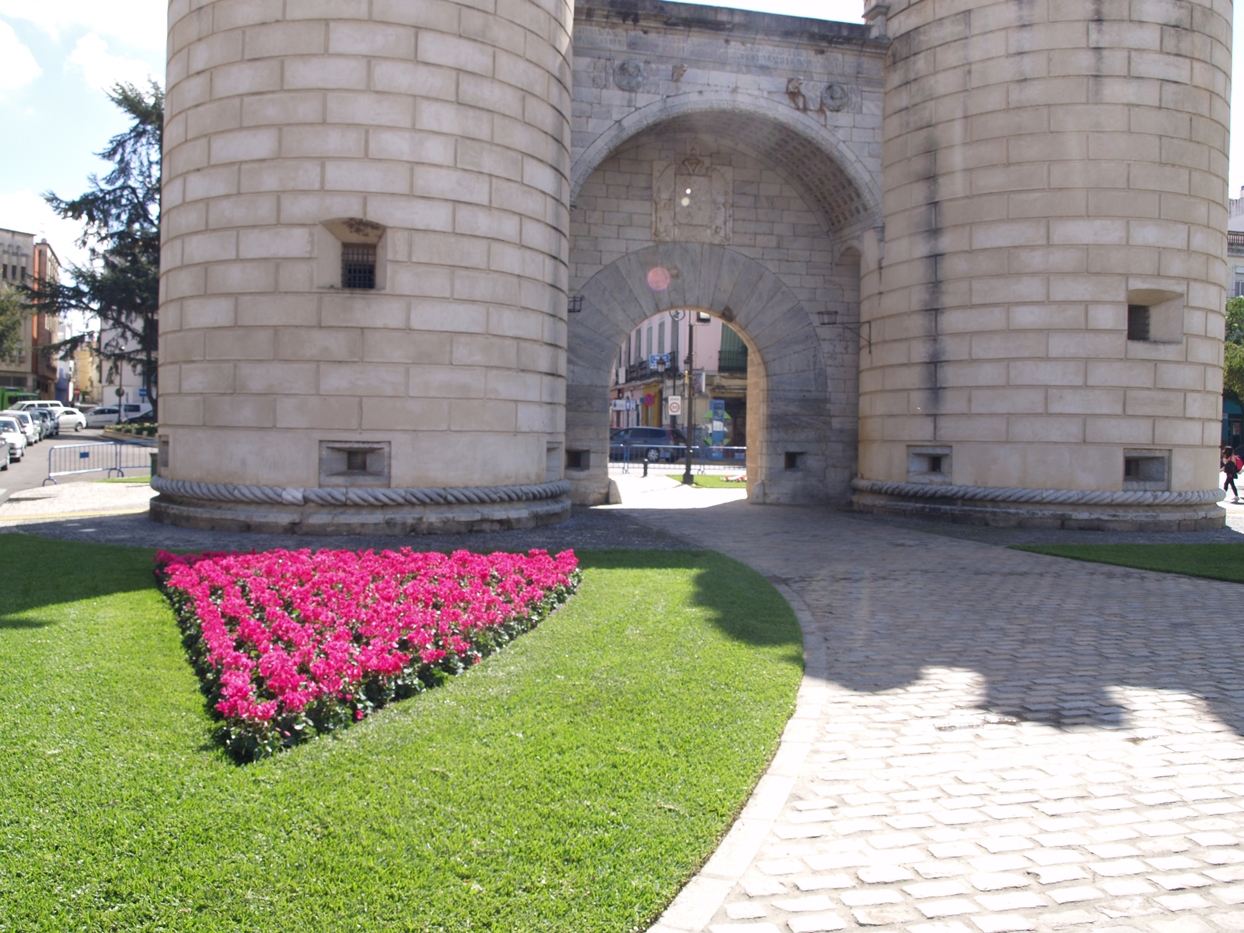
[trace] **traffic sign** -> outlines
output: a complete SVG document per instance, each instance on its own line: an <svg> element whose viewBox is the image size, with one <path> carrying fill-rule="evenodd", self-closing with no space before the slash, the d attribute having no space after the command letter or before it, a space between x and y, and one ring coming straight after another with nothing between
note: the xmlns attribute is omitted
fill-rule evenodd
<svg viewBox="0 0 1244 933"><path fill-rule="evenodd" d="M672 416L676 416L681 414L682 405L680 396L671 396L668 401L668 413Z"/></svg>
<svg viewBox="0 0 1244 933"><path fill-rule="evenodd" d="M650 393L643 396L643 403L645 406L649 406L653 405L655 401L655 397Z"/></svg>

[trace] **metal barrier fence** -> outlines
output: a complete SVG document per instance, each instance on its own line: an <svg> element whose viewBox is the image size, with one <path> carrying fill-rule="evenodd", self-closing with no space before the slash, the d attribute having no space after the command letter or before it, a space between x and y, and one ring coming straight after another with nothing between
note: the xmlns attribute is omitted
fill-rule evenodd
<svg viewBox="0 0 1244 933"><path fill-rule="evenodd" d="M105 442L88 443L53 446L48 453L48 474L42 485L46 485L49 481L56 485L56 477L102 471L106 471L109 477L115 472L124 478L125 470L150 469L151 455L156 449L151 445Z"/></svg>
<svg viewBox="0 0 1244 933"><path fill-rule="evenodd" d="M666 445L637 443L630 445L610 443L609 458L611 464L621 464L623 473L629 473L632 467L638 468L644 464L654 465L663 463L673 467L684 468L686 455L686 445ZM691 448L693 471L702 474L712 469L746 470L746 447L717 447L696 445Z"/></svg>

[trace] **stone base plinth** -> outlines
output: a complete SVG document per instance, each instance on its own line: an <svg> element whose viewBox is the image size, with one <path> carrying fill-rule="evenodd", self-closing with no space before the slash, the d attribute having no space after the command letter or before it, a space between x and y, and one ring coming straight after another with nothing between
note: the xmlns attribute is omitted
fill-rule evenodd
<svg viewBox="0 0 1244 933"><path fill-rule="evenodd" d="M1123 492L1015 489L988 487L934 486L855 479L852 484L855 492L851 503L856 511L926 520L1001 527L1046 528L1076 530L1131 531L1198 531L1224 528L1226 514L1217 504L1224 494L1217 490L1190 492Z"/></svg>
<svg viewBox="0 0 1244 933"><path fill-rule="evenodd" d="M311 535L413 535L520 529L561 522L570 516L571 504L566 481L501 487L393 489L300 489L187 482L154 476L151 485L161 494L150 502L150 517L157 522L199 529Z"/></svg>

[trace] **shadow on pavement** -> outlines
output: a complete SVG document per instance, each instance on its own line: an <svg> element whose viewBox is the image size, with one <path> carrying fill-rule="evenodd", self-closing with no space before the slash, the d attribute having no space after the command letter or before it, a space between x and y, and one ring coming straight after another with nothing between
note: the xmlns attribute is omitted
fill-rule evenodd
<svg viewBox="0 0 1244 933"><path fill-rule="evenodd" d="M795 589L812 611L816 635L824 638L831 681L860 693L899 691L919 680L929 667L975 671L986 681L980 708L1005 718L1037 721L1063 728L1086 726L1117 728L1127 724L1131 710L1120 702L1119 687L1164 691L1162 702L1189 702L1197 696L1232 730L1244 735L1244 588L1235 584L1066 560L923 533L910 527L832 511L734 503L692 512L632 512L630 516L664 530L676 530L701 546L722 550Z"/></svg>

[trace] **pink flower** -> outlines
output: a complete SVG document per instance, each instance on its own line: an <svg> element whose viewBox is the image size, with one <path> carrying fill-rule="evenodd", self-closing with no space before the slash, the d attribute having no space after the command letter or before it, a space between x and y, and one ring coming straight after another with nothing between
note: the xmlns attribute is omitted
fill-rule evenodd
<svg viewBox="0 0 1244 933"><path fill-rule="evenodd" d="M333 708L353 707L354 722L366 716L353 699L367 682L388 696L397 684L416 684L445 659L467 666L477 663L492 646L533 625L578 585L578 561L570 550L554 556L534 550L526 554L418 553L406 548L396 551L273 551L261 553L156 554L157 576L176 607L205 677L216 684L217 706L231 736L255 738L260 746L274 733L286 744L334 722ZM513 625L495 638L488 633Z"/></svg>

